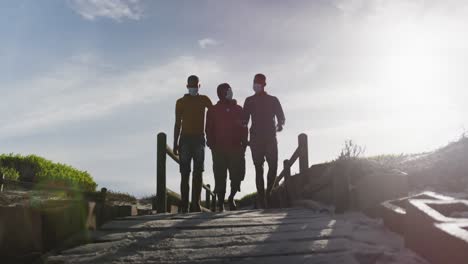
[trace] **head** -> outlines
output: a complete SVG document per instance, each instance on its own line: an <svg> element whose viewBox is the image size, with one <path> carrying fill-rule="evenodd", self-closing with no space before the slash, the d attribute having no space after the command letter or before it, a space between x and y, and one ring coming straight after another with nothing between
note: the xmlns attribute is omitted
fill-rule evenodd
<svg viewBox="0 0 468 264"><path fill-rule="evenodd" d="M189 91L189 94L192 95L197 95L198 93L199 87L200 89L199 79L196 75L192 75L188 77L187 82L187 86L186 86Z"/></svg>
<svg viewBox="0 0 468 264"><path fill-rule="evenodd" d="M253 88L256 94L257 93L264 91L266 84L266 78L264 74L258 73L260 74L256 74L253 81Z"/></svg>
<svg viewBox="0 0 468 264"><path fill-rule="evenodd" d="M230 101L233 99L233 93L232 89L228 83L221 83L217 88L217 93L220 100L223 101L227 100Z"/></svg>

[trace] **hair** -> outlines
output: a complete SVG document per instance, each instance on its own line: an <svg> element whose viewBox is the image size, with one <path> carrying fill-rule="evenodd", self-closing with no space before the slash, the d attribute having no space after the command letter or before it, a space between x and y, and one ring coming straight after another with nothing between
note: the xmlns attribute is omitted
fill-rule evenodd
<svg viewBox="0 0 468 264"><path fill-rule="evenodd" d="M217 90L217 94L220 100L221 98L221 100L226 97L227 91L231 88L229 84L227 83L223 83L219 85L218 84Z"/></svg>
<svg viewBox="0 0 468 264"><path fill-rule="evenodd" d="M266 82L266 76L263 74L259 73L257 74L256 74L254 78L254 82L259 83L265 84Z"/></svg>
<svg viewBox="0 0 468 264"><path fill-rule="evenodd" d="M198 76L194 75L190 75L187 80L187 86L192 87L198 86L199 82L199 80Z"/></svg>

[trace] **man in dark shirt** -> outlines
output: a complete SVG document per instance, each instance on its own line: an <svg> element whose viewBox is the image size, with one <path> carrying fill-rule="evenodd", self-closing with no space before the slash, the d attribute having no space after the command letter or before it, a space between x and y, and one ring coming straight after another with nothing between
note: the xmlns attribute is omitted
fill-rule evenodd
<svg viewBox="0 0 468 264"><path fill-rule="evenodd" d="M266 78L264 74L258 74L254 76L253 87L255 95L248 97L244 104L244 110L245 116L244 121L247 125L251 117L252 121L250 132L250 146L253 160L256 172L256 182L258 207L265 208L265 199L269 197L271 191L277 174L278 166L278 150L276 133L282 131L285 123L285 118L283 110L279 100L275 97L270 95L265 92ZM267 179L266 197L265 197L264 180L263 176L264 172L263 167L266 158L269 169Z"/></svg>

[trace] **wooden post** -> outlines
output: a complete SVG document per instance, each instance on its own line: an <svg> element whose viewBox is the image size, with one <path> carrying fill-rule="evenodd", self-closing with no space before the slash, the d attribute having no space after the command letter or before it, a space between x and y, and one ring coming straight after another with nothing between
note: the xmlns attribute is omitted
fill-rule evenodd
<svg viewBox="0 0 468 264"><path fill-rule="evenodd" d="M204 191L206 191L205 206L208 209L212 208L211 207L211 191L210 184L208 184L207 185L206 184L207 190Z"/></svg>
<svg viewBox="0 0 468 264"><path fill-rule="evenodd" d="M107 188L103 188L105 187L101 188L100 196L100 200L101 200L103 204L105 204L107 193Z"/></svg>
<svg viewBox="0 0 468 264"><path fill-rule="evenodd" d="M308 139L306 134L300 134L298 138L299 148L299 161L300 173L304 172L305 171L309 168L308 147Z"/></svg>
<svg viewBox="0 0 468 264"><path fill-rule="evenodd" d="M0 175L0 192L3 192L4 188L4 181L5 177L3 173Z"/></svg>
<svg viewBox="0 0 468 264"><path fill-rule="evenodd" d="M283 168L284 178L284 196L282 196L282 198L280 202L280 206L283 207L289 207L289 203L290 197L291 196L290 192L292 185L289 184L289 182L291 175L291 165L289 160L287 159L283 161L284 170Z"/></svg>
<svg viewBox="0 0 468 264"><path fill-rule="evenodd" d="M291 175L291 165L289 160L287 158L286 161L285 159L283 163L284 173L284 179L285 183L287 183Z"/></svg>
<svg viewBox="0 0 468 264"><path fill-rule="evenodd" d="M157 213L167 213L167 199L166 178L166 160L167 154L166 156L167 150L166 151L167 143L167 138L165 133L159 133L157 137L157 177L156 200L156 209Z"/></svg>
<svg viewBox="0 0 468 264"><path fill-rule="evenodd" d="M216 212L216 200L217 202L216 193L213 197L211 206L211 210L212 212Z"/></svg>

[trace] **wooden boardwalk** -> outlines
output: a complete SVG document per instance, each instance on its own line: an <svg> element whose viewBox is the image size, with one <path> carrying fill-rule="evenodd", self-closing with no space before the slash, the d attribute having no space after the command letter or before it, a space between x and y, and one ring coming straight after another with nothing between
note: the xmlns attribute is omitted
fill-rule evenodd
<svg viewBox="0 0 468 264"><path fill-rule="evenodd" d="M94 234L94 243L88 244L64 251L59 255L48 257L48 263L220 263L313 263L351 263L367 264L374 263L427 263L403 247L403 239L386 230L379 221L370 219L360 214L331 215L317 213L313 210L301 209L279 209L277 210L254 210L218 213L201 213L178 215L158 215L131 217L121 219L105 224L102 229Z"/></svg>

